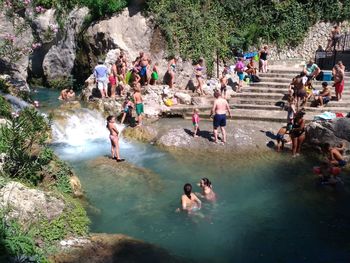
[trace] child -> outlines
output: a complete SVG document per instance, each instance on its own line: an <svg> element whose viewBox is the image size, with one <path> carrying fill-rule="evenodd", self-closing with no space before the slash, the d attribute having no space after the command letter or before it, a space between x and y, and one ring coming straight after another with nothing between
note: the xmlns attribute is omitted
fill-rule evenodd
<svg viewBox="0 0 350 263"><path fill-rule="evenodd" d="M120 158L119 149L119 132L115 125L115 117L113 116L108 116L107 119L107 124L106 126L110 133L109 137L111 142L111 149L112 159L114 159L118 162L122 162L126 160Z"/></svg>
<svg viewBox="0 0 350 263"><path fill-rule="evenodd" d="M224 71L222 74L222 77L220 78L221 94L226 100L226 95L228 80Z"/></svg>
<svg viewBox="0 0 350 263"><path fill-rule="evenodd" d="M111 94L111 98L115 98L116 88L117 85L116 78L113 73L113 71L109 76L110 90Z"/></svg>
<svg viewBox="0 0 350 263"><path fill-rule="evenodd" d="M199 130L199 109L194 109L194 111L192 117L192 121L194 128L193 135L194 137L198 137L197 133Z"/></svg>
<svg viewBox="0 0 350 263"><path fill-rule="evenodd" d="M134 100L137 116L138 125L136 126L141 126L142 124L142 116L144 112L144 108L143 101L141 94L141 90L140 83L133 83L134 91L133 100Z"/></svg>
<svg viewBox="0 0 350 263"><path fill-rule="evenodd" d="M159 79L158 62L156 62L153 67L151 76L150 85L155 85L157 84L157 80Z"/></svg>
<svg viewBox="0 0 350 263"><path fill-rule="evenodd" d="M288 99L288 104L289 102L288 108L287 121L287 125L289 125L293 123L294 116L296 113L296 107L295 100L293 96L289 96Z"/></svg>
<svg viewBox="0 0 350 263"><path fill-rule="evenodd" d="M282 127L281 127L276 135L277 145L277 152L279 152L284 149L284 145L286 141L286 139L284 139L284 135L287 134L287 130L288 131L286 126Z"/></svg>
<svg viewBox="0 0 350 263"><path fill-rule="evenodd" d="M131 100L131 96L129 92L128 92L124 102L123 105L123 115L121 120L121 124L123 124L125 120L126 116L128 116L128 121L130 124L130 119L132 115L132 110L134 106Z"/></svg>

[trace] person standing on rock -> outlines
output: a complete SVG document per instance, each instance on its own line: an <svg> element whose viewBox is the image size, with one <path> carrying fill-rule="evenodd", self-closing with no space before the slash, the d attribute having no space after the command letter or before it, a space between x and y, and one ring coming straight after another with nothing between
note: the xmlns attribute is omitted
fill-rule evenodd
<svg viewBox="0 0 350 263"><path fill-rule="evenodd" d="M268 46L265 46L260 50L259 55L259 61L260 65L259 68L259 72L266 73L267 73L267 68L268 64L267 57L269 53L268 48Z"/></svg>
<svg viewBox="0 0 350 263"><path fill-rule="evenodd" d="M217 130L219 126L220 128L223 136L222 141L225 145L226 141L226 133L225 129L226 123L226 117L227 111L229 115L231 118L231 112L227 100L221 97L220 91L216 91L214 94L215 99L214 104L211 111L211 116L213 116L213 125L214 139L214 143L218 143L218 132Z"/></svg>
<svg viewBox="0 0 350 263"><path fill-rule="evenodd" d="M168 64L168 68L167 72L169 75L169 88L173 88L174 84L176 68L176 62L177 62L175 57L172 56L169 61Z"/></svg>
<svg viewBox="0 0 350 263"><path fill-rule="evenodd" d="M144 113L144 109L143 100L141 95L141 91L140 84L138 83L134 85L134 92L133 97L136 110L137 116L138 125L136 126L141 126L142 124L142 114Z"/></svg>
<svg viewBox="0 0 350 263"><path fill-rule="evenodd" d="M106 66L104 65L102 60L99 60L98 65L95 67L94 72L95 81L97 82L97 86L101 94L102 98L108 97L107 93L108 83L108 70Z"/></svg>
<svg viewBox="0 0 350 263"><path fill-rule="evenodd" d="M342 95L344 88L344 73L343 71L338 64L336 64L333 69L332 72L334 78L334 82L333 86L335 87L335 91L337 99L337 101L341 101L342 99Z"/></svg>
<svg viewBox="0 0 350 263"><path fill-rule="evenodd" d="M110 133L109 137L111 142L111 149L112 159L114 159L118 162L122 162L126 160L120 158L119 143L119 132L115 125L115 117L113 116L108 116L107 119L107 126L106 126Z"/></svg>
<svg viewBox="0 0 350 263"><path fill-rule="evenodd" d="M203 80L204 76L203 75L204 67L203 65L204 61L203 59L199 59L197 64L195 65L194 70L196 79L198 84L197 85L196 90L199 94L200 95L205 94L203 90Z"/></svg>
<svg viewBox="0 0 350 263"><path fill-rule="evenodd" d="M304 111L298 111L296 115L293 122L292 131L291 129L290 134L292 141L292 151L293 157L296 157L300 155L301 147L305 139L305 121L302 116L306 115Z"/></svg>
<svg viewBox="0 0 350 263"><path fill-rule="evenodd" d="M147 55L142 52L140 52L140 60L139 64L140 68L139 74L141 79L140 78L141 85L148 85L148 75L149 59Z"/></svg>
<svg viewBox="0 0 350 263"><path fill-rule="evenodd" d="M238 61L235 66L235 70L238 76L239 80L238 87L236 91L237 93L242 92L244 76L244 70L245 66L243 60L244 62L244 58L242 57L241 56L238 60Z"/></svg>

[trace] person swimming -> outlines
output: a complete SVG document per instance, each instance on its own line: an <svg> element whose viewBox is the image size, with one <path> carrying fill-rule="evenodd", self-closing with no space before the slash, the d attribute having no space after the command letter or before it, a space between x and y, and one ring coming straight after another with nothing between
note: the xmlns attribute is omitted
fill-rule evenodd
<svg viewBox="0 0 350 263"><path fill-rule="evenodd" d="M216 195L212 189L212 185L209 179L207 178L202 178L200 181L199 185L202 189L202 196L208 200L209 201L215 201L216 199Z"/></svg>
<svg viewBox="0 0 350 263"><path fill-rule="evenodd" d="M192 185L188 183L187 182L184 186L184 193L182 196L181 200L182 206L182 210L186 211L189 213L197 211L200 209L201 209L201 202L198 198L193 192L192 194Z"/></svg>

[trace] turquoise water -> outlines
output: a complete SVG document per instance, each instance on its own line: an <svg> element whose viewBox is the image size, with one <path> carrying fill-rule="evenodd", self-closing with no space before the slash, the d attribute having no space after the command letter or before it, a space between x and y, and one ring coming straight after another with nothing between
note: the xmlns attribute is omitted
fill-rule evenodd
<svg viewBox="0 0 350 263"><path fill-rule="evenodd" d="M81 181L90 205L89 213L92 223L91 232L123 233L153 243L166 249L174 255L192 262L284 262L288 263L303 262L350 262L350 256L350 180L343 173L342 178L345 184L335 187L318 185L315 176L311 171L316 162L311 158L302 157L293 160L289 154L279 154L272 152L223 155L172 155L148 144L121 142L121 154L127 161L148 170L139 170L133 175L124 175L113 172L113 167L108 166L109 159L104 158L101 164L92 163L98 158L109 155L109 144L107 136L102 135L95 139L88 140L76 146L61 143L53 145L55 152L63 159L71 164ZM183 185L188 182L192 184L195 192L200 190L195 184L203 177L209 177L219 198L215 204L205 203L199 213L193 216L174 212L180 205ZM77 127L77 132L84 132L82 127ZM90 120L93 129L97 124ZM88 130L85 124L84 130Z"/></svg>
<svg viewBox="0 0 350 263"><path fill-rule="evenodd" d="M311 171L313 163L304 159L290 160L288 155L280 155L273 153L223 158L219 156L210 156L206 159L199 160L192 156L175 157L150 145L122 143L122 155L130 162L155 172L154 178L138 176L120 177L105 173L106 169L92 168L87 161L99 156L109 154L108 141L102 140L77 149L62 146L57 148L57 153L71 163L81 180L90 204L95 208L90 211L92 222L91 231L96 232L123 233L156 244L167 249L173 254L197 262L349 262L350 256L350 209L349 200L350 194L347 187L339 186L335 189L328 186L318 186ZM200 189L195 186L201 177L209 177L219 198L216 204L205 203L199 214L195 216L174 212L179 205L184 183L188 182L192 184L196 192Z"/></svg>

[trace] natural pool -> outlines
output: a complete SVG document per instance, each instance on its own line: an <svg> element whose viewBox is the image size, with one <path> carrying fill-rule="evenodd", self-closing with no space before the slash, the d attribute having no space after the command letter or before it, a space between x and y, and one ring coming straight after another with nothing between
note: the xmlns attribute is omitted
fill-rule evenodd
<svg viewBox="0 0 350 263"><path fill-rule="evenodd" d="M122 177L108 172L104 167L91 165L91 161L101 156L109 154L109 146L103 120L91 116L85 120L76 119L72 116L72 122L79 122L75 130L82 140L78 141L71 122L69 135L53 146L57 154L73 166L82 183L91 206L92 232L123 233L163 247L175 255L194 262L350 262L350 193L349 188L350 180L343 176L344 185L334 189L328 186L318 186L311 171L314 162L308 158L291 159L290 155L271 152L236 154L222 156L210 154L200 156L183 154L174 156L148 144L121 142L121 154L130 162L151 171L154 176L134 176ZM183 186L187 181L193 184L195 192L200 190L194 185L203 177L209 177L219 198L215 205L205 203L199 216L189 216L183 213L174 213L179 204Z"/></svg>

